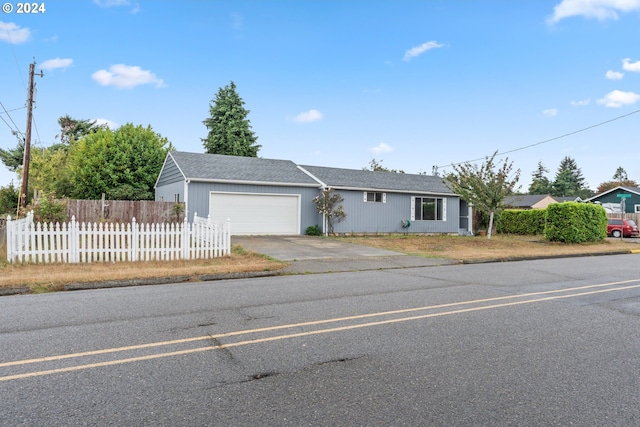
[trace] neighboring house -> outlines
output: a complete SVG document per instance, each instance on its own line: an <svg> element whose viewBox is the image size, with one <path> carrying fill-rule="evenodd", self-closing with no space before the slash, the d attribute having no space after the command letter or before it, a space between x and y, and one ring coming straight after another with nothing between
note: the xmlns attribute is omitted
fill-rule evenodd
<svg viewBox="0 0 640 427"><path fill-rule="evenodd" d="M513 209L545 209L548 205L559 202L551 196L547 194L548 195L518 195L508 196L504 199L503 204L505 207Z"/></svg>
<svg viewBox="0 0 640 427"><path fill-rule="evenodd" d="M323 218L316 210L313 199L324 188L332 188L344 198L343 206L347 216L346 220L335 225L335 233L465 233L470 228L467 219L470 210L464 202L445 185L440 177L432 176L296 165L292 161L172 151L168 154L155 185L157 201L176 201L185 202L187 220L192 222L194 213L218 221L231 220L232 234L304 234L308 226L323 225Z"/></svg>
<svg viewBox="0 0 640 427"><path fill-rule="evenodd" d="M625 213L640 213L640 188L634 187L619 186L599 194L583 201L586 202L597 203L602 204L606 209L607 207L613 212L620 212L620 202L624 199ZM629 197L618 197L618 195L626 195Z"/></svg>
<svg viewBox="0 0 640 427"><path fill-rule="evenodd" d="M569 196L557 197L557 196L553 198L559 203L568 202L582 202L583 200L578 196Z"/></svg>

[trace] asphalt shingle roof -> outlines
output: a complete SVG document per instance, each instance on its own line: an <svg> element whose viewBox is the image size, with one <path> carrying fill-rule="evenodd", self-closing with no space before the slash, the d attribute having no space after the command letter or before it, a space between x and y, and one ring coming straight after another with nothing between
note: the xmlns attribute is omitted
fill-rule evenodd
<svg viewBox="0 0 640 427"><path fill-rule="evenodd" d="M292 161L282 160L174 151L169 154L186 179L194 181L219 181L245 183L263 183L288 184L320 187L321 183L336 189L378 190L421 193L454 194L441 177L425 175L409 174L363 170L357 170L315 166L298 166Z"/></svg>
<svg viewBox="0 0 640 427"><path fill-rule="evenodd" d="M169 154L183 173L186 179L197 181L207 181L257 182L287 184L308 185L320 186L316 181L300 170L293 161L220 155L215 154L193 153L174 151Z"/></svg>
<svg viewBox="0 0 640 427"><path fill-rule="evenodd" d="M546 195L520 195L506 196L502 204L506 206L517 207L530 207L534 205L550 195L544 194Z"/></svg>
<svg viewBox="0 0 640 427"><path fill-rule="evenodd" d="M314 166L301 165L302 168L310 173L329 187L341 189L384 190L423 193L454 194L448 186L443 182L443 178L436 176L409 174L364 170L341 169L337 168Z"/></svg>

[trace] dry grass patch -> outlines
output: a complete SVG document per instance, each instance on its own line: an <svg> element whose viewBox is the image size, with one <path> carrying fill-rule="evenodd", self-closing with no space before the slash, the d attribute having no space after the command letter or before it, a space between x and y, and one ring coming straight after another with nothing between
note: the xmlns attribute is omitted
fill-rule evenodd
<svg viewBox="0 0 640 427"><path fill-rule="evenodd" d="M372 246L418 256L437 257L467 261L478 261L494 259L508 259L547 256L596 254L626 251L636 248L640 249L640 245L614 239L607 239L599 243L567 244L547 241L541 236L494 235L490 240L485 237L473 237L441 235L429 236L398 235L394 236L377 236L347 237L341 238L349 242Z"/></svg>
<svg viewBox="0 0 640 427"><path fill-rule="evenodd" d="M6 260L6 251L0 250L0 288L17 287L28 287L35 292L61 289L66 284L90 282L188 276L195 277L205 275L244 272L271 271L280 269L288 264L275 261L261 255L245 251L240 247L234 247L231 256L206 260L174 261L164 261L104 263L100 262L88 264L9 264Z"/></svg>

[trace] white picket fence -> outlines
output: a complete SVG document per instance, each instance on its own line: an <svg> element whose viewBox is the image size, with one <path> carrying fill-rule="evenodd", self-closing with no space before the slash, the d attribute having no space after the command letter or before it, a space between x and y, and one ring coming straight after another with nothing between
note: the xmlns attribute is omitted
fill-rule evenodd
<svg viewBox="0 0 640 427"><path fill-rule="evenodd" d="M33 223L33 213L29 213L26 218L15 220L7 219L7 257L9 262L60 263L78 263L194 259L203 259L230 255L230 220L225 224L217 224L196 215L193 223L188 223L186 219L183 223L157 224L138 224L134 218L131 223L124 224L102 223L77 223L74 216L69 223Z"/></svg>

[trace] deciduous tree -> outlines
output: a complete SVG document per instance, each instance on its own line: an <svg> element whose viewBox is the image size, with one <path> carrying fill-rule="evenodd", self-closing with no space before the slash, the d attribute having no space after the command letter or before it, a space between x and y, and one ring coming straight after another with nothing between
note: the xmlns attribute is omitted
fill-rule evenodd
<svg viewBox="0 0 640 427"><path fill-rule="evenodd" d="M489 228L486 238L491 239L491 231L495 214L502 211L504 198L513 193L520 178L520 169L512 173L513 165L506 157L499 166L495 161L497 150L491 157L486 157L484 162L480 166L466 162L460 165L452 165L455 172L448 176L448 180L454 192L467 202L472 204L477 211L489 214Z"/></svg>
<svg viewBox="0 0 640 427"><path fill-rule="evenodd" d="M69 157L70 172L72 180L75 184L72 197L84 199L99 199L104 192L109 199L126 200L152 200L154 196L154 185L167 153L173 148L167 139L154 132L150 126L145 128L128 123L114 131L107 128L101 128L78 141L71 149Z"/></svg>
<svg viewBox="0 0 640 427"><path fill-rule="evenodd" d="M256 144L257 137L251 129L251 124L247 117L249 112L244 107L244 102L236 90L236 86L232 80L229 85L219 89L214 100L210 104L210 117L203 121L208 130L207 138L202 139L206 153L251 157L256 157L261 146Z"/></svg>
<svg viewBox="0 0 640 427"><path fill-rule="evenodd" d="M326 220L329 234L334 234L334 225L346 219L347 215L344 210L342 204L344 200L342 196L330 188L320 190L320 193L313 200L317 210L323 217Z"/></svg>
<svg viewBox="0 0 640 427"><path fill-rule="evenodd" d="M390 169L383 166L382 165L383 160L378 161L374 158L372 158L369 164L369 167L365 167L361 169L366 170L381 172L406 173L402 170Z"/></svg>

